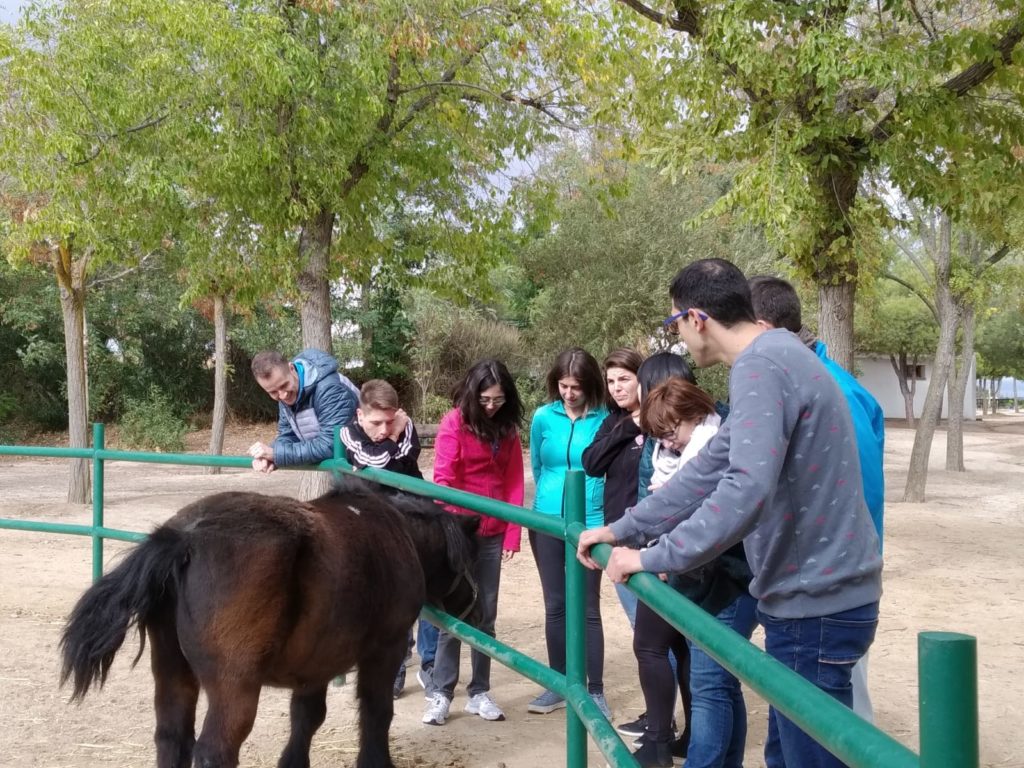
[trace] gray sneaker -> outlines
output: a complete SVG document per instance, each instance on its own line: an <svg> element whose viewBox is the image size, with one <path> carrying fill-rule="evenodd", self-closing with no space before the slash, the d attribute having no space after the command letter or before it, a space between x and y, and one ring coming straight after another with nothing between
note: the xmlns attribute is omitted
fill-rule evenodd
<svg viewBox="0 0 1024 768"><path fill-rule="evenodd" d="M422 717L423 724L438 725L444 725L448 717L451 701L442 693L435 693L430 699Z"/></svg>
<svg viewBox="0 0 1024 768"><path fill-rule="evenodd" d="M612 719L612 714L603 693L598 692L596 693L589 693L591 698L601 712L610 723Z"/></svg>
<svg viewBox="0 0 1024 768"><path fill-rule="evenodd" d="M559 709L566 707L565 699L553 691L546 690L530 702L528 706L528 711L532 713L543 714L547 714Z"/></svg>
<svg viewBox="0 0 1024 768"><path fill-rule="evenodd" d="M486 691L472 696L464 708L467 713L475 714L488 721L504 721L505 717L504 713Z"/></svg>
<svg viewBox="0 0 1024 768"><path fill-rule="evenodd" d="M430 690L433 682L433 666L422 668L416 672L416 679L418 683L425 692L424 697L428 702L431 698Z"/></svg>

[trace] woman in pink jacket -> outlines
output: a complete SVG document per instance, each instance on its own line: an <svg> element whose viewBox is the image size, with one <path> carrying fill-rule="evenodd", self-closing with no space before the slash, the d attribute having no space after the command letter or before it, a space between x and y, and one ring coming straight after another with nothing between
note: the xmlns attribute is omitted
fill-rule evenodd
<svg viewBox="0 0 1024 768"><path fill-rule="evenodd" d="M435 441L434 483L522 506L524 495L524 471L519 430L523 416L523 407L513 379L505 365L497 360L489 359L478 362L467 372L453 393L454 408L442 418ZM481 523L478 531L479 555L475 576L478 584L478 598L482 611L480 630L494 637L501 564L520 550L521 526L481 514ZM460 640L441 631L431 678L421 681L427 690L428 703L422 720L425 724L443 725L447 718L459 676ZM465 711L487 720L505 720L504 713L490 696L490 657L474 649L471 653L472 676L467 689L469 696ZM461 514L478 514L467 509L448 506L449 511Z"/></svg>

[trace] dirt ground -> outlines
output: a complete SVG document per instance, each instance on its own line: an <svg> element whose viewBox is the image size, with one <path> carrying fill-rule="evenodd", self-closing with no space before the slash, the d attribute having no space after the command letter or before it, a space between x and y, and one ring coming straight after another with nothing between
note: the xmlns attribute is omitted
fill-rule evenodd
<svg viewBox="0 0 1024 768"><path fill-rule="evenodd" d="M879 632L871 654L870 681L879 726L916 751L918 740L916 636L922 630L963 631L978 637L981 751L983 766L1024 767L1024 641L1020 630L1024 607L1024 416L999 415L971 426L965 438L967 474L944 472L945 434L936 435L926 504L900 503L913 434L896 424L889 427L886 450L887 490L884 594ZM137 644L132 639L116 660L106 687L79 706L67 704L67 691L57 688L57 642L65 617L90 578L90 544L80 537L0 530L0 766L68 767L153 765L152 683L146 660L130 669ZM534 715L525 712L537 686L495 663L491 691L509 718L495 724L464 713L465 691L458 691L448 725L440 728L420 724L424 701L411 667L406 694L397 701L391 745L400 768L526 768L564 763L564 714ZM299 485L297 473L279 472L267 477L232 469L214 477L197 468L110 463L106 475L107 526L145 531L197 496L229 488L293 494ZM0 517L87 523L90 509L63 503L67 474L65 461L0 457ZM524 551L504 569L497 628L499 638L544 660L540 585L524 536ZM603 602L607 646L605 667L606 691L616 722L632 719L643 709L628 625L611 588L605 588ZM313 742L313 766L353 766L356 748L352 685L330 689L328 719ZM283 691L266 690L254 730L243 750L243 766L273 766L287 735L287 696ZM761 765L767 706L750 693L747 765ZM228 453L241 454L254 438L272 438L273 426L229 429ZM189 450L204 452L208 435L192 435ZM604 758L591 746L591 765L604 765ZM108 559L123 547L107 542ZM426 451L422 463L429 474L431 455ZM463 678L468 679L468 654L464 654Z"/></svg>

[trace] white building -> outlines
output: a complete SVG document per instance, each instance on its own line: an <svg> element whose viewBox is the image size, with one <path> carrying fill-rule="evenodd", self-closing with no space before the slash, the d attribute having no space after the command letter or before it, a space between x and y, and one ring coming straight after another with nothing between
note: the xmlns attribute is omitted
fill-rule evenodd
<svg viewBox="0 0 1024 768"><path fill-rule="evenodd" d="M855 361L855 374L857 379L878 401L886 418L903 419L906 415L906 407L896 374L889 359L884 357L857 357ZM916 387L914 397L914 416L918 419L921 415L933 367L932 361L929 359L918 362L913 373L916 380ZM973 364L968 379L962 407L963 418L971 420L976 420L976 380ZM944 388L941 418L946 418L948 413L948 396Z"/></svg>

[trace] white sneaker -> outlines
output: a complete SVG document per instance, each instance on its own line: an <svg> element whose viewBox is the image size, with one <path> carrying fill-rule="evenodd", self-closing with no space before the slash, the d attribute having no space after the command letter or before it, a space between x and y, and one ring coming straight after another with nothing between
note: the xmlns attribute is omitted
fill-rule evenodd
<svg viewBox="0 0 1024 768"><path fill-rule="evenodd" d="M505 717L504 713L487 692L484 692L471 696L465 707L465 712L478 715L482 718L489 721L504 721Z"/></svg>
<svg viewBox="0 0 1024 768"><path fill-rule="evenodd" d="M429 700L422 718L423 724L438 725L444 725L449 714L451 700L441 693L435 693Z"/></svg>

